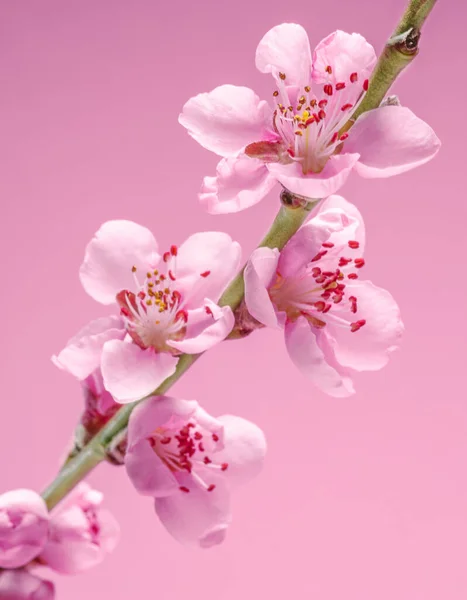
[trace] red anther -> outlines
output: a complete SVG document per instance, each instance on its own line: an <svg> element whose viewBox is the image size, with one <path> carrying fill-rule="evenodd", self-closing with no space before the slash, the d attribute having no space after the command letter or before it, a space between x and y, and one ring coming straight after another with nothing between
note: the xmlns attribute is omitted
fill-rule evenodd
<svg viewBox="0 0 467 600"><path fill-rule="evenodd" d="M353 322L350 326L351 328L351 332L355 332L357 331L366 324L366 320L364 319Z"/></svg>
<svg viewBox="0 0 467 600"><path fill-rule="evenodd" d="M369 85L369 81L370 80L366 79L363 84L363 90L366 92L368 89Z"/></svg>
<svg viewBox="0 0 467 600"><path fill-rule="evenodd" d="M345 141L349 136L350 135L346 132L345 132L339 137L340 141Z"/></svg>
<svg viewBox="0 0 467 600"><path fill-rule="evenodd" d="M337 285L336 290L343 291L345 288L346 287L344 283L343 285L342 283Z"/></svg>
<svg viewBox="0 0 467 600"><path fill-rule="evenodd" d="M172 256L177 256L178 252L178 249L176 245L172 245L170 248L170 252Z"/></svg>
<svg viewBox="0 0 467 600"><path fill-rule="evenodd" d="M354 280L358 279L358 274L356 273L351 273L346 276L350 279Z"/></svg>
<svg viewBox="0 0 467 600"><path fill-rule="evenodd" d="M326 114L324 110L321 109L318 114L318 115L321 120L325 118L326 118Z"/></svg>
<svg viewBox="0 0 467 600"><path fill-rule="evenodd" d="M177 280L176 279L176 278L171 270L169 270L168 273L169 278L173 281Z"/></svg>
<svg viewBox="0 0 467 600"><path fill-rule="evenodd" d="M201 441L198 446L198 448L200 452L204 452L205 450L204 446Z"/></svg>
<svg viewBox="0 0 467 600"><path fill-rule="evenodd" d="M208 271L206 271L200 274L200 276L205 278L209 276L211 272L209 269Z"/></svg>
<svg viewBox="0 0 467 600"><path fill-rule="evenodd" d="M353 83L357 82L358 78L358 76L357 72L353 72L352 74L351 72L350 79L351 83Z"/></svg>
<svg viewBox="0 0 467 600"><path fill-rule="evenodd" d="M205 306L205 312L209 315L213 316L213 314L211 308L207 306Z"/></svg>
<svg viewBox="0 0 467 600"><path fill-rule="evenodd" d="M310 106L314 108L315 107L317 103L316 99L312 99L310 103Z"/></svg>
<svg viewBox="0 0 467 600"><path fill-rule="evenodd" d="M352 259L343 257L340 257L338 265L339 267L343 267L347 265L352 262Z"/></svg>
<svg viewBox="0 0 467 600"><path fill-rule="evenodd" d="M290 148L287 149L288 154L292 157L295 157L295 152Z"/></svg>
<svg viewBox="0 0 467 600"><path fill-rule="evenodd" d="M328 100L327 99L323 99L318 102L318 106L320 109L324 109L327 105L328 104Z"/></svg>
<svg viewBox="0 0 467 600"><path fill-rule="evenodd" d="M336 91L339 91L345 88L345 83L343 82L337 82L335 86Z"/></svg>
<svg viewBox="0 0 467 600"><path fill-rule="evenodd" d="M164 252L163 256L163 260L164 262L168 262L169 258L170 260L171 254L170 252Z"/></svg>
<svg viewBox="0 0 467 600"><path fill-rule="evenodd" d="M216 484L210 484L208 488L207 489L208 492L210 492L214 490L216 486L214 485Z"/></svg>
<svg viewBox="0 0 467 600"><path fill-rule="evenodd" d="M146 296L146 293L143 291L139 291L137 295L140 299L144 300Z"/></svg>
<svg viewBox="0 0 467 600"><path fill-rule="evenodd" d="M348 242L348 246L353 249L358 249L359 247L359 242L357 241L352 240Z"/></svg>
<svg viewBox="0 0 467 600"><path fill-rule="evenodd" d="M330 242L325 242L321 245L326 248L330 248L334 247L334 244Z"/></svg>
<svg viewBox="0 0 467 600"><path fill-rule="evenodd" d="M358 268L362 268L365 264L365 260L362 258L358 258L354 260L355 267Z"/></svg>
<svg viewBox="0 0 467 600"><path fill-rule="evenodd" d="M331 277L332 277L336 274L334 272L330 271L325 271L322 273L326 278Z"/></svg>
<svg viewBox="0 0 467 600"><path fill-rule="evenodd" d="M335 143L337 140L339 136L339 133L336 131L333 135L331 139L331 143Z"/></svg>
<svg viewBox="0 0 467 600"><path fill-rule="evenodd" d="M343 111L345 111L351 108L352 108L353 105L351 103L347 103L345 104L341 107L342 112Z"/></svg>
<svg viewBox="0 0 467 600"><path fill-rule="evenodd" d="M182 309L176 313L175 320L182 320L186 323L188 320L188 313L186 310Z"/></svg>
<svg viewBox="0 0 467 600"><path fill-rule="evenodd" d="M312 276L315 277L316 277L321 274L321 269L318 267L313 267L312 270Z"/></svg>
<svg viewBox="0 0 467 600"><path fill-rule="evenodd" d="M335 294L334 298L333 299L334 304L337 304L341 302L343 298L343 294Z"/></svg>
<svg viewBox="0 0 467 600"><path fill-rule="evenodd" d="M126 307L121 307L121 309L120 311L123 316L128 317L130 316L130 312L128 308Z"/></svg>
<svg viewBox="0 0 467 600"><path fill-rule="evenodd" d="M222 471L226 471L228 467L228 463L222 463L221 465L221 469Z"/></svg>
<svg viewBox="0 0 467 600"><path fill-rule="evenodd" d="M311 260L311 262L315 262L319 260L325 255L327 254L327 250L323 250L323 251L318 252L315 257Z"/></svg>
<svg viewBox="0 0 467 600"><path fill-rule="evenodd" d="M320 312L324 311L326 305L324 301L316 301L314 305L317 311Z"/></svg>
<svg viewBox="0 0 467 600"><path fill-rule="evenodd" d="M207 465L212 463L212 460L207 456L205 456L203 460L204 464L206 464Z"/></svg>
<svg viewBox="0 0 467 600"><path fill-rule="evenodd" d="M160 274L159 279L160 277L160 281L164 281L166 278L167 277L163 274Z"/></svg>
<svg viewBox="0 0 467 600"><path fill-rule="evenodd" d="M352 313L356 313L357 311L357 299L355 296L351 296L350 295L349 300L351 304L351 311Z"/></svg>
<svg viewBox="0 0 467 600"><path fill-rule="evenodd" d="M174 290L172 293L172 298L174 301L175 302L179 302L181 300L181 296L180 292L177 291L179 290Z"/></svg>
<svg viewBox="0 0 467 600"><path fill-rule="evenodd" d="M180 491L181 491L185 493L189 493L190 490L186 487L185 486L181 486L179 487Z"/></svg>
<svg viewBox="0 0 467 600"><path fill-rule="evenodd" d="M328 300L331 296L331 291L327 290L325 290L321 295L322 298L326 300Z"/></svg>
<svg viewBox="0 0 467 600"><path fill-rule="evenodd" d="M327 304L325 308L324 308L322 312L323 312L323 314L327 313L331 308L332 306L331 304Z"/></svg>
<svg viewBox="0 0 467 600"><path fill-rule="evenodd" d="M313 113L313 116L316 122L320 122L321 118L320 119L319 113Z"/></svg>
<svg viewBox="0 0 467 600"><path fill-rule="evenodd" d="M316 277L315 278L316 283L321 284L325 282L326 280L326 276L321 274L320 276Z"/></svg>
<svg viewBox="0 0 467 600"><path fill-rule="evenodd" d="M161 437L160 443L164 445L166 445L170 443L171 441L171 437L167 436L166 436L162 438Z"/></svg>
<svg viewBox="0 0 467 600"><path fill-rule="evenodd" d="M194 439L199 441L200 440L204 437L203 436L199 431L196 431L194 434Z"/></svg>
<svg viewBox="0 0 467 600"><path fill-rule="evenodd" d="M333 88L331 84L325 84L323 88L324 93L330 96L334 95L333 94Z"/></svg>
<svg viewBox="0 0 467 600"><path fill-rule="evenodd" d="M329 64L328 66L326 66L325 70L328 74L332 74L332 68Z"/></svg>
<svg viewBox="0 0 467 600"><path fill-rule="evenodd" d="M219 440L219 436L217 434L213 433L212 436L212 438L214 442L218 442Z"/></svg>
<svg viewBox="0 0 467 600"><path fill-rule="evenodd" d="M305 123L305 127L307 127L313 123L314 121L315 123L315 118L313 114ZM299 125L300 127L300 124Z"/></svg>

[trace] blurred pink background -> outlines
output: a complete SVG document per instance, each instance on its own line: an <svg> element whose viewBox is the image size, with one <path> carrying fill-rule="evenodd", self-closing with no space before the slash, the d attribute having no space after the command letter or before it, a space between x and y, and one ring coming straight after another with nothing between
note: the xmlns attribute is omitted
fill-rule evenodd
<svg viewBox="0 0 467 600"><path fill-rule="evenodd" d="M465 600L467 593L467 409L465 383L467 329L465 263L466 252L465 145L462 118L467 87L459 69L465 58L465 7L440 1L423 33L421 54L395 87L402 101L432 125L444 144L439 156L427 166L393 179L366 181L353 176L342 192L362 210L368 228L367 275L398 298L407 330L402 347L384 371L358 376L356 397L339 401L320 394L289 363L280 333L265 331L239 342L226 343L203 358L174 390L181 396L197 398L216 415L232 411L259 423L269 438L269 456L264 474L235 497L234 523L224 546L208 551L186 550L169 537L155 518L150 500L136 496L123 470L104 465L91 478L107 495L107 503L122 524L122 544L104 564L80 577L58 579L58 599L133 598L228 600L243 598L342 600ZM304 0L274 3L263 0L154 2L149 0L43 0L39 2L3 1L0 6L0 122L2 174L0 180L1 315L2 415L0 423L1 490L26 486L40 490L53 475L82 406L78 382L53 366L49 359L85 322L107 312L84 294L77 276L85 245L103 220L128 218L152 227L162 246L181 242L193 231L223 229L242 243L246 256L267 228L277 208L277 194L238 216L214 217L204 213L195 198L203 175L213 174L216 157L198 146L176 122L181 105L192 95L226 82L249 85L269 98L273 81L255 71L254 54L258 41L272 25L293 20L307 27L313 44L336 28L360 32L379 50L402 12L405 0L328 0L317 5Z"/></svg>

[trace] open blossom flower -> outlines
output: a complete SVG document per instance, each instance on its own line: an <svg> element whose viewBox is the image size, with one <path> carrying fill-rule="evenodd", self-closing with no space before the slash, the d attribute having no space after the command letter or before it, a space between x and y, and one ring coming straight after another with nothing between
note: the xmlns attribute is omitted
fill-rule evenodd
<svg viewBox="0 0 467 600"><path fill-rule="evenodd" d="M20 569L18 570L8 570L0 573L0 600L54 600L55 595L54 590L54 586L52 582L43 580L26 570Z"/></svg>
<svg viewBox="0 0 467 600"><path fill-rule="evenodd" d="M0 568L15 568L26 565L40 553L47 539L49 524L49 515L45 502L36 492L25 489L20 489L7 492L0 496Z"/></svg>
<svg viewBox="0 0 467 600"><path fill-rule="evenodd" d="M399 106L384 106L367 112L358 118L350 131L343 132L342 128L351 118L368 89L368 80L376 61L374 49L361 35L336 31L319 43L312 56L306 31L297 24L286 23L272 28L261 40L256 52L256 67L263 73L272 73L276 83L272 106L246 87L224 85L190 99L184 107L178 120L202 146L224 158L218 164L216 177L205 177L200 199L210 213L227 213L242 210L260 201L278 181L291 192L311 198L324 198L334 193L343 185L352 169L365 177L388 177L408 170L429 161L436 153L440 144L432 129L407 108Z"/></svg>
<svg viewBox="0 0 467 600"><path fill-rule="evenodd" d="M179 247L173 245L160 257L156 239L148 229L132 222L120 220L105 222L87 246L85 258L80 271L81 281L86 291L97 301L106 305L116 304L121 316L106 317L93 322L81 331L54 360L60 366L81 379L88 377L100 365L105 387L117 401L124 403L144 397L154 391L161 382L173 373L180 353L200 353L220 342L229 334L234 324L234 315L229 307L219 307L216 303L230 280L234 277L240 262L240 246L226 234L217 232L205 232L192 235Z"/></svg>
<svg viewBox="0 0 467 600"><path fill-rule="evenodd" d="M315 217L302 227L286 246L280 255L277 249L259 248L253 253L245 271L245 301L251 315L268 327L284 326L286 347L294 364L320 388L332 396L343 397L354 393L351 377L352 370L360 371L381 369L387 362L390 352L396 348L403 329L398 307L389 292L361 279L361 270L365 263L363 258L364 228L361 216L356 208L339 196L332 196L320 206Z"/></svg>
<svg viewBox="0 0 467 600"><path fill-rule="evenodd" d="M156 513L167 530L180 542L206 547L222 543L231 520L230 503L230 489L233 484L246 481L258 474L262 466L266 450L266 443L263 432L254 424L239 417L228 415L215 418L206 413L196 402L166 397L153 397L146 400L133 411L128 428L128 446L125 463L128 474L136 489L142 494L154 497Z"/></svg>
<svg viewBox="0 0 467 600"><path fill-rule="evenodd" d="M67 574L74 574L84 571L97 565L116 547L120 533L119 525L111 513L101 506L103 499L103 494L93 489L86 483L80 483L74 492L56 508L52 511L49 540L40 556L41 562L60 573Z"/></svg>

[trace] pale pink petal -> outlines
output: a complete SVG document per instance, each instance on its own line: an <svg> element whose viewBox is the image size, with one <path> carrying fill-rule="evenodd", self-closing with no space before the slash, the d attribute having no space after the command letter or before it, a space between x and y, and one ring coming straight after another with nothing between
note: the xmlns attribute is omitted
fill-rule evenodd
<svg viewBox="0 0 467 600"><path fill-rule="evenodd" d="M176 421L182 423L189 421L193 416L199 407L196 401L186 400L165 396L153 396L140 403L133 411L130 418L128 428L128 444L130 446L148 438L157 428L165 426L169 422L173 423Z"/></svg>
<svg viewBox="0 0 467 600"><path fill-rule="evenodd" d="M179 247L174 270L176 278L176 289L181 292L184 309L198 308L202 305L206 296L214 301L218 300L221 294L237 273L241 258L241 246L232 240L228 234L221 232L201 232L191 236Z"/></svg>
<svg viewBox="0 0 467 600"><path fill-rule="evenodd" d="M83 287L89 295L102 304L113 304L116 294L123 289L134 290L135 284L133 266L140 270L144 279L147 269L156 266L159 260L157 243L152 233L146 228L131 221L117 220L107 222L102 225L86 248L85 257L80 269L80 277Z"/></svg>
<svg viewBox="0 0 467 600"><path fill-rule="evenodd" d="M54 600L55 596L54 588L54 584L49 581L43 580L26 570L7 570L0 573L0 600Z"/></svg>
<svg viewBox="0 0 467 600"><path fill-rule="evenodd" d="M27 564L39 554L47 540L49 524L49 517L47 508L42 498L35 491L24 489L10 491L0 495L0 568L16 568Z"/></svg>
<svg viewBox="0 0 467 600"><path fill-rule="evenodd" d="M360 34L354 33L350 34L339 30L329 35L318 44L313 54L313 69L312 73L313 81L318 84L331 83L345 83L347 88L355 88L358 96L361 92L363 82L369 78L377 59L374 49ZM350 76L357 72L358 81L351 83ZM329 65L332 70L331 74L325 70Z"/></svg>
<svg viewBox="0 0 467 600"><path fill-rule="evenodd" d="M162 523L171 535L180 543L198 546L204 548L219 544L224 540L227 529L231 521L230 498L226 483L221 477L216 478L215 489L208 493L205 488L194 485L190 475L180 475L179 480L181 485L190 489L189 493L185 493L180 490L168 497L155 499L155 510Z"/></svg>
<svg viewBox="0 0 467 600"><path fill-rule="evenodd" d="M210 214L222 214L238 212L248 208L258 203L272 190L276 183L276 179L270 174L265 164L261 160L249 157L244 154L238 156L225 158L218 163L215 177L205 177L199 197L202 204Z"/></svg>
<svg viewBox="0 0 467 600"><path fill-rule="evenodd" d="M350 327L334 326L331 319L328 320L327 330L328 338L333 348L336 358L342 365L359 371L370 370L378 370L387 364L391 352L397 348L404 329L401 319L399 308L391 294L387 291L374 285L370 282L356 280L346 284L346 294L356 296L358 300L358 309L356 314L351 313L348 308L344 313L344 305L337 315L350 323L365 318L366 324L356 332L350 332Z"/></svg>
<svg viewBox="0 0 467 600"><path fill-rule="evenodd" d="M150 394L168 377L174 373L178 359L169 354L163 353L157 353L151 348L144 350L135 344L118 340L111 340L104 345L102 357L102 373L106 389L111 393L115 400L123 404L142 398Z"/></svg>
<svg viewBox="0 0 467 600"><path fill-rule="evenodd" d="M285 341L290 358L299 370L324 392L335 397L348 397L354 393L353 384L346 369L339 366L332 356L320 331L312 328L304 317L300 317L297 321L287 323L285 327Z"/></svg>
<svg viewBox="0 0 467 600"><path fill-rule="evenodd" d="M247 145L252 142L270 137L272 124L272 110L266 102L261 100L252 90L246 87L230 85L222 85L207 93L202 93L192 98L185 104L179 117L179 121L188 131L191 136L205 148L221 156L229 156L237 154Z"/></svg>
<svg viewBox="0 0 467 600"><path fill-rule="evenodd" d="M354 169L361 175L370 178L389 177L409 170L425 163L432 159L437 153L440 147L440 142L433 130L425 122L414 115L408 108L400 106L385 106L367 112L357 119L355 124L350 131L349 139L345 144L345 151L360 153L360 158Z"/></svg>
<svg viewBox="0 0 467 600"><path fill-rule="evenodd" d="M311 76L311 52L307 33L302 26L292 23L284 23L269 30L261 40L256 51L256 66L261 73L271 73L277 80L281 80L280 73L286 76L284 81L286 85L297 85L302 87L308 84Z"/></svg>
<svg viewBox="0 0 467 600"><path fill-rule="evenodd" d="M91 322L79 331L77 335L70 339L65 347L57 356L53 356L52 360L56 366L67 371L76 377L81 380L87 377L100 366L101 355L104 344L108 341L114 339L122 340L125 336L126 332L122 319L117 316L109 316L100 318Z"/></svg>
<svg viewBox="0 0 467 600"><path fill-rule="evenodd" d="M137 443L130 445L125 456L125 465L127 473L131 481L135 488L140 494L155 497L162 497L167 496L178 490L179 484L170 470L161 460L155 452L147 440L142 440Z"/></svg>
<svg viewBox="0 0 467 600"><path fill-rule="evenodd" d="M271 327L277 327L278 323L276 313L268 292L268 288L276 274L276 270L279 258L279 252L277 249L263 248L258 248L252 254L244 272L245 292L245 300L249 313L256 319L265 325Z"/></svg>
<svg viewBox="0 0 467 600"><path fill-rule="evenodd" d="M321 173L303 174L301 165L298 163L294 163L286 165L274 163L267 164L267 167L271 174L286 188L293 193L312 199L317 199L324 198L334 193L344 184L359 158L359 154L355 153L348 153L334 156L329 159Z"/></svg>
<svg viewBox="0 0 467 600"><path fill-rule="evenodd" d="M323 249L322 244L326 242L334 244L336 247L343 246L348 249L348 242L352 240L360 242L359 257L363 251L364 241L364 229L363 220L357 208L339 196L333 196L321 202L313 217L304 225L298 231L287 244L281 254L278 266L278 272L285 277L292 277L301 271Z"/></svg>
<svg viewBox="0 0 467 600"><path fill-rule="evenodd" d="M224 449L214 455L217 464L227 463L228 467L224 472L230 481L237 483L244 483L250 480L259 474L263 466L267 448L266 439L262 430L255 424L247 420L237 416L229 415L225 415L218 418L218 420L224 427Z"/></svg>
<svg viewBox="0 0 467 600"><path fill-rule="evenodd" d="M168 340L168 345L175 348L184 353L195 354L208 350L224 340L232 330L235 323L235 319L231 308L227 306L221 307L208 299L205 299L203 307L188 312L188 317L185 338L179 341Z"/></svg>

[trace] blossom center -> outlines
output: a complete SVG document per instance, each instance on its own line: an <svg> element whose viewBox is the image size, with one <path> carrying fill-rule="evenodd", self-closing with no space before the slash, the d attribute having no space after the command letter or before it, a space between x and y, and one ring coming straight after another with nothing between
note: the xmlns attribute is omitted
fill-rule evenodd
<svg viewBox="0 0 467 600"><path fill-rule="evenodd" d="M329 64L322 75L325 82L321 84L310 84L298 89L294 86L287 86L287 74L280 73L278 88L273 94L276 103L273 120L274 131L280 137L280 142L259 142L251 144L245 150L248 156L262 158L265 162L300 163L304 174L321 172L332 155L342 152L344 142L349 137L349 132L341 132L342 128L349 120L359 104L368 88L368 79L360 82L358 72L351 73L347 81L336 82L332 76L333 70Z"/></svg>
<svg viewBox="0 0 467 600"><path fill-rule="evenodd" d="M183 295L177 288L176 268L177 246L172 245L169 251L164 253L162 266L158 269L150 269L145 273L143 281L138 277L138 269L134 265L132 269L136 286L139 291L136 293L126 290L119 292L116 298L121 310L121 314L128 332L134 342L144 349L152 348L160 352L168 352L175 354L180 353L166 343L170 340L182 340L185 336L189 314L186 308L188 297ZM202 279L210 276L210 270L199 274ZM193 289L197 288L195 283Z"/></svg>
<svg viewBox="0 0 467 600"><path fill-rule="evenodd" d="M174 475L185 472L190 474L195 483L206 491L210 492L214 490L216 486L205 479L209 479L209 471L227 471L228 463L217 463L209 456L220 450L220 439L218 435L202 428L196 423L191 421L176 430L164 427L157 428L148 439L151 446L160 459ZM182 484L179 488L182 492L189 493L190 489Z"/></svg>
<svg viewBox="0 0 467 600"><path fill-rule="evenodd" d="M290 321L296 321L300 316L304 316L313 327L320 329L324 328L328 321L340 326L349 327L351 332L355 332L361 329L366 323L366 319L349 320L348 313L355 315L359 310L357 296L348 293L346 281L358 279L358 274L355 269L361 269L365 263L364 258L354 258L343 256L341 248L337 248L332 242L325 242L318 253L296 274L290 277L284 277L278 272L275 280L269 289L269 295L278 312L284 312ZM349 250L355 250L359 249L359 243L355 241L348 241Z"/></svg>

